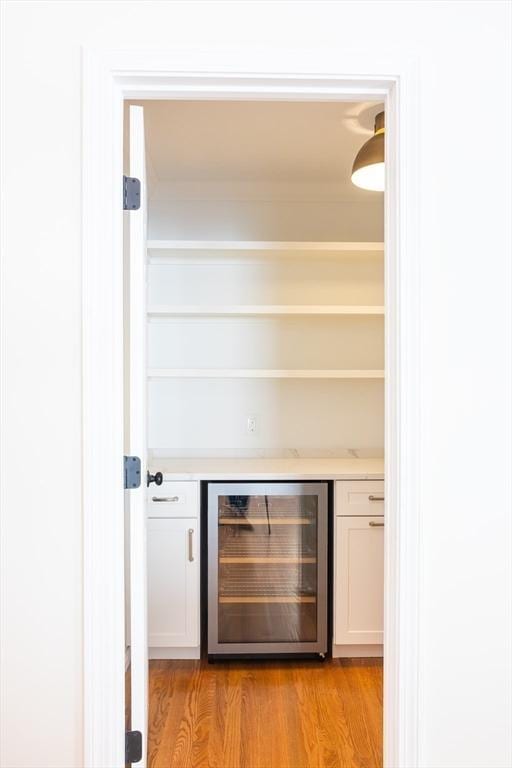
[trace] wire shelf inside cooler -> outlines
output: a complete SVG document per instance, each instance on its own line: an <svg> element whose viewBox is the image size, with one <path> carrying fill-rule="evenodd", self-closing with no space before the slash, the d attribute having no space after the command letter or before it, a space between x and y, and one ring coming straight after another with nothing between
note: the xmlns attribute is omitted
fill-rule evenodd
<svg viewBox="0 0 512 768"><path fill-rule="evenodd" d="M258 566L251 564L221 565L219 576L219 602L230 601L241 598L258 598L259 602L272 598L288 599L299 602L305 601L314 602L316 598L316 565L291 564L279 565L267 564Z"/></svg>
<svg viewBox="0 0 512 768"><path fill-rule="evenodd" d="M314 520L317 513L317 498L308 496L290 496L254 495L250 496L240 495L219 496L218 516L221 522L230 520L239 521L257 522L275 518L281 520L298 519L307 524Z"/></svg>
<svg viewBox="0 0 512 768"><path fill-rule="evenodd" d="M231 527L222 525L219 532L219 554L220 562L232 562L250 559L255 562L261 557L264 561L275 559L283 561L310 562L316 562L316 541L314 536L305 536L300 527L288 526L281 526L273 527L271 522L271 532L260 526L248 530L239 525Z"/></svg>

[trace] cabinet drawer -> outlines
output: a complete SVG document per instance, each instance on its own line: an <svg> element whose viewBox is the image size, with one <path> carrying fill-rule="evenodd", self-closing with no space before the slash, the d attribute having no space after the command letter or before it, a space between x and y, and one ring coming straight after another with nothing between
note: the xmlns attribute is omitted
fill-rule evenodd
<svg viewBox="0 0 512 768"><path fill-rule="evenodd" d="M336 516L377 516L384 515L384 480L362 480L360 481L338 481L336 484Z"/></svg>
<svg viewBox="0 0 512 768"><path fill-rule="evenodd" d="M148 491L148 518L197 518L199 515L199 482L192 482L178 481L176 482L163 482L161 486L151 485Z"/></svg>

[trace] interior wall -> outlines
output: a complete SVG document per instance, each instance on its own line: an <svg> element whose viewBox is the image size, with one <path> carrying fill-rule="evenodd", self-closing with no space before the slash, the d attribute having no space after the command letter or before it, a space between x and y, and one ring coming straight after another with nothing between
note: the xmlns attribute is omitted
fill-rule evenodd
<svg viewBox="0 0 512 768"><path fill-rule="evenodd" d="M151 451L154 457L176 458L191 457L262 458L383 457L384 391L382 380L342 381L331 379L228 379L186 379L154 380L150 382L149 435ZM248 433L247 422L250 417L257 423L254 432Z"/></svg>
<svg viewBox="0 0 512 768"><path fill-rule="evenodd" d="M231 198L199 200L164 199L154 196L149 203L148 237L156 239L215 239L317 241L383 241L383 213L382 194L379 200L369 203L328 200L284 200L280 199L260 200L243 200Z"/></svg>
<svg viewBox="0 0 512 768"><path fill-rule="evenodd" d="M2 493L1 764L7 768L77 768L82 765L82 540L81 473L81 47L152 50L189 50L189 60L211 48L220 52L225 65L243 60L249 69L304 71L322 61L331 72L342 47L371 52L387 50L417 57L420 74L420 217L422 268L423 388L418 394L423 415L421 511L422 573L420 688L420 765L426 768L508 768L511 762L510 593L510 229L509 142L510 132L510 4L498 2L245 2L35 2L2 4L3 235L2 290ZM34 200L34 173L44 181L44 192Z"/></svg>

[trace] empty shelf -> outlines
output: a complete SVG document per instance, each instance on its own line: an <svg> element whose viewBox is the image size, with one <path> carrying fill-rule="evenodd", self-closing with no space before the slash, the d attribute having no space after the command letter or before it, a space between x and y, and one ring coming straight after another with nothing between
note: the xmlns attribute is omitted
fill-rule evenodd
<svg viewBox="0 0 512 768"><path fill-rule="evenodd" d="M385 245L381 242L354 242L290 241L236 241L232 240L206 241L178 240L158 240L154 239L146 241L148 250L227 251L252 251L256 250L275 251L313 252L318 251L350 251L383 252Z"/></svg>
<svg viewBox="0 0 512 768"><path fill-rule="evenodd" d="M148 378L273 378L316 379L379 379L384 378L384 370L370 370L358 369L354 370L344 369L222 369L187 369L153 368L148 370Z"/></svg>
<svg viewBox="0 0 512 768"><path fill-rule="evenodd" d="M218 316L316 316L357 316L384 315L384 307L379 305L216 305L161 305L148 308L148 316L154 317Z"/></svg>

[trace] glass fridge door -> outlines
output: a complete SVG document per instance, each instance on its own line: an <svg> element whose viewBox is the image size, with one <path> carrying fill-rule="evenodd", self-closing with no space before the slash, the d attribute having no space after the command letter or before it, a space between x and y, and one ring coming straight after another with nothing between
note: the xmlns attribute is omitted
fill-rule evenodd
<svg viewBox="0 0 512 768"><path fill-rule="evenodd" d="M288 652L325 652L327 615L326 595L327 551L327 483L248 484L209 484L209 503L209 649L209 653Z"/></svg>

